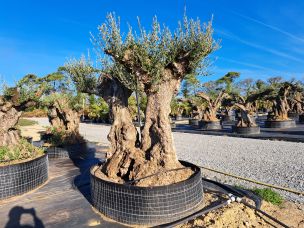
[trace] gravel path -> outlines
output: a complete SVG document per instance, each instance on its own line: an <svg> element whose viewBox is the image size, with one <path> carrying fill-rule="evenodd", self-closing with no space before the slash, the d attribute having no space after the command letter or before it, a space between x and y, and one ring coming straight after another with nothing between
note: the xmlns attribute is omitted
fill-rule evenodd
<svg viewBox="0 0 304 228"><path fill-rule="evenodd" d="M280 186L287 187L304 192L304 143L300 143L262 140L219 136L198 135L182 133L174 133L174 138L177 152L179 158L203 166L233 174L252 179ZM203 171L207 177L220 180L232 184L242 185L248 187L257 187L247 182L241 181L208 171ZM304 196L299 196L286 192L280 191L287 199L304 203Z"/></svg>
<svg viewBox="0 0 304 228"><path fill-rule="evenodd" d="M304 143L300 143L240 138L221 136L214 136L179 133L173 133L176 148L179 159L186 160L196 164L218 170L248 178L284 187L295 189L304 192ZM108 146L107 135L111 126L88 124L81 124L80 129L81 134L89 141L100 142ZM231 184L249 187L262 187L257 185L252 184L209 171L204 170L203 173L207 177L215 179ZM294 194L280 191L287 199L304 203L304 196L298 196ZM45 126L47 121L38 119L39 123Z"/></svg>

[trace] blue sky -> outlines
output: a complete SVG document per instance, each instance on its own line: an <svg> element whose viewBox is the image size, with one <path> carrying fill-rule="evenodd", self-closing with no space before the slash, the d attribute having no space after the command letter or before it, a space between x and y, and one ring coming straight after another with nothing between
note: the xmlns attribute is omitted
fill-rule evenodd
<svg viewBox="0 0 304 228"><path fill-rule="evenodd" d="M41 76L54 71L70 57L79 57L93 47L90 41L90 32L97 35L97 26L104 21L107 12L114 12L121 17L122 27L126 28L127 22L136 27L136 17L140 16L142 25L149 29L153 15L157 15L160 22L164 23L173 29L183 14L183 8L186 1L187 15L194 18L198 17L203 21L209 20L212 15L216 38L221 39L221 48L212 55L213 64L210 70L213 75L203 80L211 80L219 77L230 71L240 71L243 78L264 79L271 76L282 76L288 79L292 77L299 79L304 79L304 22L304 1L300 0L287 1L283 0L259 0L253 1L229 0L155 0L151 1L137 0L88 0L84 1L70 0L19 1L13 0L8 1L0 0L0 77L10 84L28 73L34 73Z"/></svg>

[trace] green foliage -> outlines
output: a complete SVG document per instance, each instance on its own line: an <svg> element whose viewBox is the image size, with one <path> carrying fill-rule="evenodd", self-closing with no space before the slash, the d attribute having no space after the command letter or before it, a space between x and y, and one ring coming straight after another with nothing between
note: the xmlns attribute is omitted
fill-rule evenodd
<svg viewBox="0 0 304 228"><path fill-rule="evenodd" d="M51 144L53 146L60 146L65 144L64 140L65 136L66 133L65 133L64 129L57 128L53 127L52 127L48 129L47 132L48 133L52 135L48 141L47 139L47 143Z"/></svg>
<svg viewBox="0 0 304 228"><path fill-rule="evenodd" d="M90 60L85 58L83 55L79 60L75 59L71 59L66 63L65 63L63 67L58 67L60 68L58 70L62 73L67 75L71 78L73 82L76 82L75 85L78 91L91 91L91 92L95 91L97 83L97 79L101 71L95 68Z"/></svg>
<svg viewBox="0 0 304 228"><path fill-rule="evenodd" d="M189 19L185 16L183 22L178 24L178 28L172 33L169 28L165 26L161 27L156 17L153 20L151 31L147 31L139 24L139 32L134 31L130 26L129 31L125 38L120 30L120 19L113 14L108 14L107 21L98 27L99 33L97 37L92 37L93 42L104 62L116 62L113 66L113 77L117 78L127 87L134 90L137 76L140 83L150 87L169 79L163 76L166 68L173 68L178 64L185 64L185 70L180 77L182 78L188 74L192 74L196 75L205 73L206 64L205 57L216 49L217 45L212 38L213 31L211 21L207 24L202 25L199 19L195 20ZM103 53L110 55L110 60L104 57Z"/></svg>
<svg viewBox="0 0 304 228"><path fill-rule="evenodd" d="M189 102L188 101L184 101L180 99L176 98L173 98L171 102L171 115L180 115L184 114L189 115L191 110L191 106Z"/></svg>
<svg viewBox="0 0 304 228"><path fill-rule="evenodd" d="M30 158L35 158L35 157L43 154L43 150L40 149L27 142L25 139L22 139L18 145L12 146L4 146L0 147L0 162L4 162L16 160L22 160Z"/></svg>
<svg viewBox="0 0 304 228"><path fill-rule="evenodd" d="M128 107L131 113L133 119L135 119L136 116L137 118L138 112L137 103L136 99L135 94L131 96L130 96L128 100ZM140 94L140 100L139 104L140 110L140 115L142 119L144 118L144 114L146 109L147 97L142 94Z"/></svg>
<svg viewBox="0 0 304 228"><path fill-rule="evenodd" d="M228 94L233 92L233 83L236 79L240 77L240 73L238 72L229 72L221 78L216 81L217 84L222 86L222 90L223 88Z"/></svg>
<svg viewBox="0 0 304 228"><path fill-rule="evenodd" d="M201 84L197 77L194 76L196 75L190 74L186 76L183 82L182 88L181 91L183 95L183 97L187 98L196 93Z"/></svg>
<svg viewBox="0 0 304 228"><path fill-rule="evenodd" d="M105 102L103 98L99 97L101 98L96 99L95 96L96 95L92 95L90 96L89 97L89 103L88 116L92 119L106 119L108 115L109 111L109 107L107 103Z"/></svg>
<svg viewBox="0 0 304 228"><path fill-rule="evenodd" d="M275 205L281 205L283 202L283 197L278 193L274 191L269 188L260 189L256 188L257 189L253 189L252 191L266 201L271 203Z"/></svg>
<svg viewBox="0 0 304 228"><path fill-rule="evenodd" d="M278 206L282 204L284 200L282 196L278 193L269 188L262 188L264 189L258 188L250 189L243 186L237 185L234 186L237 188L242 189L250 191L254 193L260 197L264 200Z"/></svg>
<svg viewBox="0 0 304 228"><path fill-rule="evenodd" d="M19 126L30 126L38 124L38 122L33 120L25 119L19 119L18 123L16 124Z"/></svg>

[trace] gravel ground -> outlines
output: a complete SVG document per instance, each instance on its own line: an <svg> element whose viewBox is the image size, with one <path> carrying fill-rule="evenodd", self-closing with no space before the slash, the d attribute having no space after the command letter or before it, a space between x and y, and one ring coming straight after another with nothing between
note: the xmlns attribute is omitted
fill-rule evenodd
<svg viewBox="0 0 304 228"><path fill-rule="evenodd" d="M174 139L176 148L179 159L186 160L196 164L232 174L280 186L294 189L304 192L304 143L300 143L239 138L223 136L212 136L181 133L175 132ZM80 133L89 141L100 142L105 145L109 144L107 140L107 135L110 129L110 126L90 124L80 124ZM248 187L262 187L248 182L242 181L209 171L203 170L203 174L207 177L231 184L236 185L240 185ZM286 199L299 202L304 203L304 196L298 196L294 194L283 191L279 191ZM47 126L47 119L36 119L41 125Z"/></svg>

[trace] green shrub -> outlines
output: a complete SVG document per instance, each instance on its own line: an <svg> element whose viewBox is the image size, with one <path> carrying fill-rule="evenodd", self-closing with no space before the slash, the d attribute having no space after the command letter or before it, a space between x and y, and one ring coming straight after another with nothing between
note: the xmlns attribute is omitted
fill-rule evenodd
<svg viewBox="0 0 304 228"><path fill-rule="evenodd" d="M264 200L278 206L282 204L284 200L282 196L278 193L269 188L258 189L260 188L249 189L243 186L237 185L235 185L235 187L241 189L248 190L254 193L260 197Z"/></svg>
<svg viewBox="0 0 304 228"><path fill-rule="evenodd" d="M278 193L269 188L260 189L256 188L257 189L253 189L252 191L266 201L271 203L275 205L281 205L283 202L283 197Z"/></svg>
<svg viewBox="0 0 304 228"><path fill-rule="evenodd" d="M18 124L16 125L21 126L30 126L38 124L38 122L33 120L23 119L19 119Z"/></svg>
<svg viewBox="0 0 304 228"><path fill-rule="evenodd" d="M36 147L29 143L24 139L22 139L18 145L10 146L1 146L0 149L0 162L3 162L17 160L22 160L30 158L33 158L43 154L43 150L39 149L41 148Z"/></svg>

